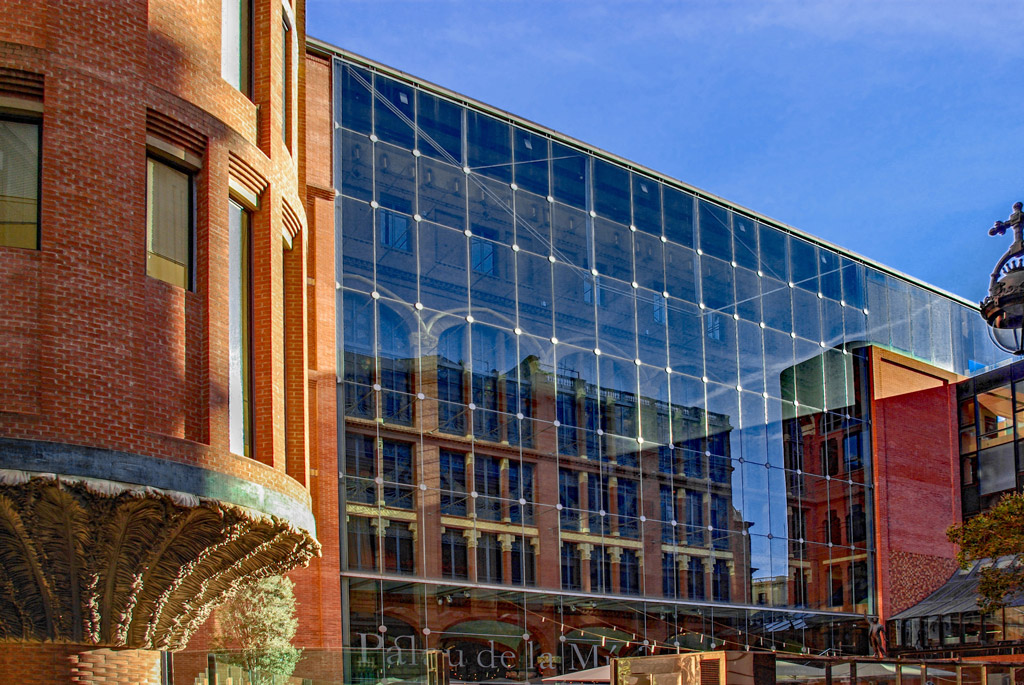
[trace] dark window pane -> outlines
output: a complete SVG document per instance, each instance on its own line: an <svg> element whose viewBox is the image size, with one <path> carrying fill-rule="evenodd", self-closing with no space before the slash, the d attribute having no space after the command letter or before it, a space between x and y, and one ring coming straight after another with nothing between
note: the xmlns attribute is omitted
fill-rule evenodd
<svg viewBox="0 0 1024 685"><path fill-rule="evenodd" d="M517 585L536 586L535 553L532 541L517 535L513 540L511 550L512 583Z"/></svg>
<svg viewBox="0 0 1024 685"><path fill-rule="evenodd" d="M864 308L864 284L863 267L856 263L843 258L842 261L842 299L849 305L858 308Z"/></svg>
<svg viewBox="0 0 1024 685"><path fill-rule="evenodd" d="M630 220L630 185L629 172L618 166L602 160L594 159L594 209L597 214L622 224L628 224Z"/></svg>
<svg viewBox="0 0 1024 685"><path fill-rule="evenodd" d="M442 552L442 576L447 578L462 579L468 579L467 543L461 530L447 530L442 536L441 540Z"/></svg>
<svg viewBox="0 0 1024 685"><path fill-rule="evenodd" d="M448 515L463 516L467 514L466 472L465 467L465 458L463 454L442 450L440 454L440 473L441 509L442 513Z"/></svg>
<svg viewBox="0 0 1024 685"><path fill-rule="evenodd" d="M664 214L664 234L667 239L690 248L694 247L693 227L694 223L694 197L688 194L665 186L663 190Z"/></svg>
<svg viewBox="0 0 1024 685"><path fill-rule="evenodd" d="M586 209L586 177L587 159L584 154L567 146L552 142L551 149L553 178L552 183L552 195L558 201L582 209Z"/></svg>
<svg viewBox="0 0 1024 685"><path fill-rule="evenodd" d="M341 124L346 128L363 133L368 134L372 132L372 105L371 92L372 76L369 71L346 64L341 70Z"/></svg>
<svg viewBox="0 0 1024 685"><path fill-rule="evenodd" d="M732 262L732 238L729 223L729 213L725 208L700 199L700 248L704 253L718 258L728 262Z"/></svg>
<svg viewBox="0 0 1024 685"><path fill-rule="evenodd" d="M477 173L508 183L512 181L512 158L511 133L509 125L485 114L467 110L467 149L468 165Z"/></svg>
<svg viewBox="0 0 1024 685"><path fill-rule="evenodd" d="M413 125L414 117L413 87L377 74L374 78L375 88L374 108L375 124L375 132L379 139L411 150L414 144Z"/></svg>
<svg viewBox="0 0 1024 685"><path fill-rule="evenodd" d="M419 213L423 219L461 230L466 229L466 183L465 174L457 167L421 157L419 163L419 196L418 201Z"/></svg>
<svg viewBox="0 0 1024 685"><path fill-rule="evenodd" d="M791 237L790 242L791 268L792 280L796 286L805 290L816 293L818 292L817 272L817 251L814 245L802 240Z"/></svg>
<svg viewBox="0 0 1024 685"><path fill-rule="evenodd" d="M376 144L375 149L376 160L375 173L375 191L376 199L382 207L411 215L413 214L413 204L415 197L416 165L414 156L407 150L384 144Z"/></svg>
<svg viewBox="0 0 1024 685"><path fill-rule="evenodd" d="M733 213L734 258L737 265L754 271L758 270L757 226L752 219Z"/></svg>
<svg viewBox="0 0 1024 685"><path fill-rule="evenodd" d="M417 147L425 155L439 159L458 166L462 166L462 108L455 104L419 91L418 96L418 132Z"/></svg>
<svg viewBox="0 0 1024 685"><path fill-rule="evenodd" d="M561 585L563 589L570 590L581 590L581 561L578 546L573 543L567 543L563 542L561 546Z"/></svg>
<svg viewBox="0 0 1024 685"><path fill-rule="evenodd" d="M407 443L400 443L386 440L382 442L382 459L383 499L387 506L408 509L413 508L413 494L414 490L413 481L412 445Z"/></svg>
<svg viewBox="0 0 1024 685"><path fill-rule="evenodd" d="M522 189L547 198L549 192L549 161L548 140L543 137L514 127L515 183Z"/></svg>
<svg viewBox="0 0 1024 685"><path fill-rule="evenodd" d="M390 521L385 533L384 544L384 570L391 573L412 574L414 570L413 546L412 533L408 524L394 521Z"/></svg>
<svg viewBox="0 0 1024 685"><path fill-rule="evenodd" d="M662 236L661 195L661 184L644 176L632 174L633 223L638 230L656 236Z"/></svg>
<svg viewBox="0 0 1024 685"><path fill-rule="evenodd" d="M375 570L377 566L377 539L376 530L370 523L370 519L352 516L348 518L347 529L348 557L348 565L350 569L361 570Z"/></svg>
<svg viewBox="0 0 1024 685"><path fill-rule="evenodd" d="M776 229L760 224L760 241L761 269L765 275L788 283L788 255L786 235Z"/></svg>
<svg viewBox="0 0 1024 685"><path fill-rule="evenodd" d="M840 262L840 258L836 253L823 249L819 249L819 259L820 285L821 291L824 296L833 300L838 300L842 299L842 292Z"/></svg>
<svg viewBox="0 0 1024 685"><path fill-rule="evenodd" d="M484 533L479 536L477 547L477 582L499 584L504 582L502 563L502 550L496 534Z"/></svg>
<svg viewBox="0 0 1024 685"><path fill-rule="evenodd" d="M373 145L365 135L342 131L341 175L341 190L344 195L367 201L372 200L373 172Z"/></svg>

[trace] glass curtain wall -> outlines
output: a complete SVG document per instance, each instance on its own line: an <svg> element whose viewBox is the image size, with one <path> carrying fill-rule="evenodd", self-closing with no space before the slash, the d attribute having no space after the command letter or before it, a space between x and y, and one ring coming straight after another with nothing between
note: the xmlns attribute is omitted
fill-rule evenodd
<svg viewBox="0 0 1024 685"><path fill-rule="evenodd" d="M865 346L883 345L957 372L989 363L990 350L974 311L838 253L522 124L452 102L393 75L339 59L334 62L335 182L337 189L339 355L345 416L343 512L346 639L372 680L375 649L449 648L454 677L464 680L533 679L603 664L607 657L689 648L772 646L789 650L865 650L861 613L872 609L871 468Z"/></svg>

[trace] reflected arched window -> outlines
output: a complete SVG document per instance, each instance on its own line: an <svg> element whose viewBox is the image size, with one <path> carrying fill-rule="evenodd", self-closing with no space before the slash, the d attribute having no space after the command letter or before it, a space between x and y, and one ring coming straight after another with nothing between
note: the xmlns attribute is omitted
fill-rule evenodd
<svg viewBox="0 0 1024 685"><path fill-rule="evenodd" d="M477 439L498 442L503 439L502 422L503 414L508 406L517 404L515 381L517 377L517 350L515 338L504 331L485 325L474 325L471 332L473 357L472 370L472 400L475 406L473 417L474 434ZM510 389L513 397L507 396Z"/></svg>
<svg viewBox="0 0 1024 685"><path fill-rule="evenodd" d="M725 561L719 560L714 563L712 578L712 582L713 600L718 601L726 602L730 601L730 575L728 565Z"/></svg>
<svg viewBox="0 0 1024 685"><path fill-rule="evenodd" d="M372 419L375 415L374 395L372 389L374 381L374 302L366 294L346 291L344 298L344 374L345 382L344 411L346 416Z"/></svg>
<svg viewBox="0 0 1024 685"><path fill-rule="evenodd" d="M465 418L465 396L463 386L463 374L465 366L467 326L458 324L440 334L437 345L437 386L438 408L438 428L440 432L458 435L464 435L466 431Z"/></svg>
<svg viewBox="0 0 1024 685"><path fill-rule="evenodd" d="M842 543L842 535L840 518L835 510L830 510L827 521L825 522L827 535L828 535L827 540L834 545L838 545Z"/></svg>
<svg viewBox="0 0 1024 685"><path fill-rule="evenodd" d="M412 425L413 389L413 341L409 329L398 313L383 304L379 308L378 347L378 356L380 367L380 384L382 388L382 416L385 422Z"/></svg>
<svg viewBox="0 0 1024 685"><path fill-rule="evenodd" d="M596 382L596 365L594 356L580 351L559 357L558 363L556 409L556 417L559 422L558 435L558 449L560 454L571 456L580 455L582 449L587 458L600 459L601 453L597 432L601 425L601 415Z"/></svg>
<svg viewBox="0 0 1024 685"><path fill-rule="evenodd" d="M704 574L705 570L704 561L696 557L691 557L688 562L687 569L687 595L689 599L694 599L703 600L705 595L704 592Z"/></svg>

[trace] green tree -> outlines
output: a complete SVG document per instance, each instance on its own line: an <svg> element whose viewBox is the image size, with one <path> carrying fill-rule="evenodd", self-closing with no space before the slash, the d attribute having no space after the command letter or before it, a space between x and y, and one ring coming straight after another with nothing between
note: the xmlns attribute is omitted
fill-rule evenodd
<svg viewBox="0 0 1024 685"><path fill-rule="evenodd" d="M239 589L232 598L217 610L217 631L214 642L215 649L222 652L220 659L245 669L253 684L272 683L275 675L290 677L302 652L290 643L297 630L296 603L293 590L294 582L282 576L274 576L256 581Z"/></svg>
<svg viewBox="0 0 1024 685"><path fill-rule="evenodd" d="M990 510L960 524L948 528L947 535L950 541L958 545L957 559L963 569L969 568L976 561L1024 554L1024 494L1007 494ZM1001 608L1015 595L1024 589L1024 565L1015 557L1010 563L988 566L980 570L978 591L981 596L980 603L983 612Z"/></svg>

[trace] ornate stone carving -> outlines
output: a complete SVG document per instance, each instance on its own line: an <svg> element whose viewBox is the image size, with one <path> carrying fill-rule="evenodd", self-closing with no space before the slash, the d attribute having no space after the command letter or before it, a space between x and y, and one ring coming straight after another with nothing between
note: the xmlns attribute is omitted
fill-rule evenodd
<svg viewBox="0 0 1024 685"><path fill-rule="evenodd" d="M288 571L319 554L320 544L308 533L279 518L223 502L175 492L89 479L71 479L0 469L0 641L46 641L153 650L181 650L214 607L251 580Z"/></svg>

